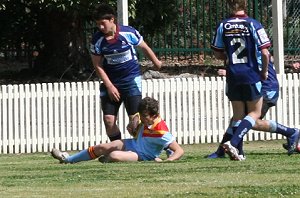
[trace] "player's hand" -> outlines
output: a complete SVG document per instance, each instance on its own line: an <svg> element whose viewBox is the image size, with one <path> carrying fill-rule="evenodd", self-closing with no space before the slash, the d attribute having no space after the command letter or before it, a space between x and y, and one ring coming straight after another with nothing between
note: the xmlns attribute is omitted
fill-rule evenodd
<svg viewBox="0 0 300 198"><path fill-rule="evenodd" d="M132 122L130 120L130 123L126 126L128 127L126 127L128 132L129 132L130 135L135 136L134 132L135 130L135 129Z"/></svg>
<svg viewBox="0 0 300 198"><path fill-rule="evenodd" d="M111 100L117 102L121 101L120 100L120 94L117 88L113 85L109 86L111 87L107 87L108 94Z"/></svg>
<svg viewBox="0 0 300 198"><path fill-rule="evenodd" d="M163 160L160 158L155 158L154 161L158 163L166 163L171 162L174 160L167 159Z"/></svg>
<svg viewBox="0 0 300 198"><path fill-rule="evenodd" d="M300 69L300 63L298 62L292 64L293 69L297 70Z"/></svg>
<svg viewBox="0 0 300 198"><path fill-rule="evenodd" d="M132 137L137 137L138 129L138 128L140 121L139 114L134 114L136 115L132 118L127 126L127 129L130 135L134 136Z"/></svg>
<svg viewBox="0 0 300 198"><path fill-rule="evenodd" d="M161 62L163 61L158 60L158 61L154 63L155 69L157 70L161 69L163 63Z"/></svg>
<svg viewBox="0 0 300 198"><path fill-rule="evenodd" d="M219 69L217 72L219 76L226 76L226 70L224 69Z"/></svg>
<svg viewBox="0 0 300 198"><path fill-rule="evenodd" d="M261 75L261 80L264 80L262 81L267 80L268 76L268 71L264 72L262 70Z"/></svg>

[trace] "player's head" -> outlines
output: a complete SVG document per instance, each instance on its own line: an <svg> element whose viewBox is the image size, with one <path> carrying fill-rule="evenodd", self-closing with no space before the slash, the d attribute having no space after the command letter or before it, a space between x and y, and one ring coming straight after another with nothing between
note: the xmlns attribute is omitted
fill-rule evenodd
<svg viewBox="0 0 300 198"><path fill-rule="evenodd" d="M154 119L159 115L159 105L158 101L150 97L144 97L139 104L138 109L138 113L139 111L141 121L145 124L149 124L147 125L153 124Z"/></svg>
<svg viewBox="0 0 300 198"><path fill-rule="evenodd" d="M230 9L234 12L240 11L242 10L246 10L247 5L247 1L245 0L226 0Z"/></svg>
<svg viewBox="0 0 300 198"><path fill-rule="evenodd" d="M105 34L110 34L114 32L115 32L116 24L116 14L114 9L110 6L106 4L102 4L97 7L96 8L93 13L93 17L96 22L97 26L99 29L99 30Z"/></svg>
<svg viewBox="0 0 300 198"><path fill-rule="evenodd" d="M138 108L138 112L141 114L146 113L150 115L151 116L158 115L159 113L159 105L158 101L150 97L147 97L143 98L139 104Z"/></svg>
<svg viewBox="0 0 300 198"><path fill-rule="evenodd" d="M97 21L100 20L106 19L107 20L111 20L111 19L116 17L116 13L114 8L109 5L105 4L102 4L98 5L95 9L93 13L93 19Z"/></svg>

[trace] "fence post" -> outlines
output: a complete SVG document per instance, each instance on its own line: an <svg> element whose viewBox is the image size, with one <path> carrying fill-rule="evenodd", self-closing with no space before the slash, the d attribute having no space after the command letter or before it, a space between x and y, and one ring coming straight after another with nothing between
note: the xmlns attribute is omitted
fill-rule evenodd
<svg viewBox="0 0 300 198"><path fill-rule="evenodd" d="M279 74L284 74L284 52L283 33L283 11L282 0L276 1L278 0L272 0L272 10L273 30L273 37L274 61L276 69L276 70L278 73Z"/></svg>
<svg viewBox="0 0 300 198"><path fill-rule="evenodd" d="M253 3L253 15L255 19L258 19L258 0L254 0Z"/></svg>
<svg viewBox="0 0 300 198"><path fill-rule="evenodd" d="M123 25L128 25L128 0L118 0L117 3L117 8L118 18L118 22Z"/></svg>

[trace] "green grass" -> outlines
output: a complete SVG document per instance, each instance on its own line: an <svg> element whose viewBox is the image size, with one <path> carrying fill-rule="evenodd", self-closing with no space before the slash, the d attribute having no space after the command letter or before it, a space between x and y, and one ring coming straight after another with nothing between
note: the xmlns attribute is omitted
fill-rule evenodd
<svg viewBox="0 0 300 198"><path fill-rule="evenodd" d="M285 141L262 141L245 143L246 161L231 161L227 158L214 160L205 159L204 156L215 150L216 144L183 145L186 153L181 161L165 163L145 162L100 164L97 160L75 164L60 164L47 153L12 155L0 155L0 197L131 197L211 197L300 197L299 160L300 155L287 156L281 145Z"/></svg>

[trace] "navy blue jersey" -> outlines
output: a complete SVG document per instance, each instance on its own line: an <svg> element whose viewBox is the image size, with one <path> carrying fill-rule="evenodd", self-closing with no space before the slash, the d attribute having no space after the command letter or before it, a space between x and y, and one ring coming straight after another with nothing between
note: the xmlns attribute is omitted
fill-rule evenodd
<svg viewBox="0 0 300 198"><path fill-rule="evenodd" d="M138 61L136 51L134 47L139 45L143 41L143 37L139 33L137 30L132 27L128 26L117 25L117 30L114 39L110 40L106 40L105 35L100 31L96 32L93 36L91 44L90 50L93 55L100 55L104 57L104 60L102 64L104 70L108 76L110 80L117 88L122 89L123 87L128 89L129 86L135 86L130 84L135 83L136 77L141 76L141 70Z"/></svg>
<svg viewBox="0 0 300 198"><path fill-rule="evenodd" d="M260 71L262 64L261 49L268 48L271 44L269 39L264 29L260 23L254 19L249 17L246 15L240 15L238 16L233 16L229 18L222 21L217 28L216 35L215 35L211 46L213 50L220 51L225 51L227 56L227 82L231 84L252 84L256 83L261 80L260 75Z"/></svg>

